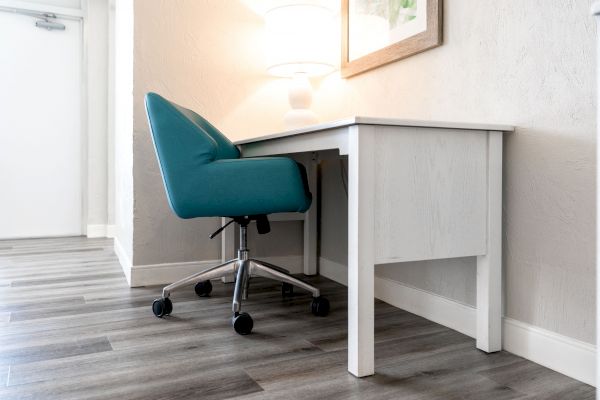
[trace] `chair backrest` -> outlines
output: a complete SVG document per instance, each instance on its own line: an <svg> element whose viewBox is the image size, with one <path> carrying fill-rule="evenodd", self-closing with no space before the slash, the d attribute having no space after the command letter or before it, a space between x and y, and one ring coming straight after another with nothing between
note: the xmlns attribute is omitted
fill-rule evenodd
<svg viewBox="0 0 600 400"><path fill-rule="evenodd" d="M240 154L236 146L229 140L216 128L202 117L194 112L169 101L155 93L148 93L145 98L147 114L154 145L168 198L171 207L176 214L181 216L178 210L178 205L186 202L186 194L190 189L185 178L191 175L204 165L219 159L230 159L239 158Z"/></svg>

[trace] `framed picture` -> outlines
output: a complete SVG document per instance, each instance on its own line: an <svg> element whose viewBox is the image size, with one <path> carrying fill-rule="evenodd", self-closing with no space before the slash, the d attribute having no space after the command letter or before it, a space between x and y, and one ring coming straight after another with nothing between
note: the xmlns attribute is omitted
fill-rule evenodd
<svg viewBox="0 0 600 400"><path fill-rule="evenodd" d="M410 56L440 45L442 41L442 0L342 0L342 49L341 72L342 77L346 78Z"/></svg>

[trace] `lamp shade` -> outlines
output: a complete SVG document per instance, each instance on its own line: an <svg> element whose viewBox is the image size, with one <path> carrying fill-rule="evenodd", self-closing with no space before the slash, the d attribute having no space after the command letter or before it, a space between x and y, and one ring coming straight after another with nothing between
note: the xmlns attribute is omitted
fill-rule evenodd
<svg viewBox="0 0 600 400"><path fill-rule="evenodd" d="M272 75L282 77L291 77L299 73L309 76L318 76L325 75L335 70L336 60L333 41L336 37L335 32L334 13L331 9L324 6L308 3L293 3L269 9L265 14L267 70Z"/></svg>

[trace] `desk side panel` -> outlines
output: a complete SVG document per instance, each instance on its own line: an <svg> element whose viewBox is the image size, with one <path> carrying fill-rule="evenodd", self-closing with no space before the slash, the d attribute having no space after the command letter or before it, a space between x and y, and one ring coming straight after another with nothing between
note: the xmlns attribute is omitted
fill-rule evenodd
<svg viewBox="0 0 600 400"><path fill-rule="evenodd" d="M487 226L487 132L455 129L395 127L377 127L375 138L376 190L375 197L375 256L377 264L480 255L486 253Z"/></svg>

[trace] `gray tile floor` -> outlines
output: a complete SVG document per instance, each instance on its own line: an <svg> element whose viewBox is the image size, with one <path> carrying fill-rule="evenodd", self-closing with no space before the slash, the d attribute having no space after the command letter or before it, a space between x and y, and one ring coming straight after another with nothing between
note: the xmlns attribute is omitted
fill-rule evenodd
<svg viewBox="0 0 600 400"><path fill-rule="evenodd" d="M308 310L310 296L301 294L282 300L279 284L264 280L252 280L250 298L244 305L255 321L254 333L246 337L235 335L230 324L231 285L215 283L212 298L197 298L191 289L173 293L174 311L172 317L160 319L153 316L149 305L160 293L159 287L129 289L112 249L112 241L105 239L64 238L28 240L0 241L0 399L238 399L562 399L594 399L594 388L505 352L488 355L475 349L471 338L381 302L376 302L376 376L358 380L346 372L346 288L323 278L310 278L332 302L332 313L326 318L313 317Z"/></svg>

